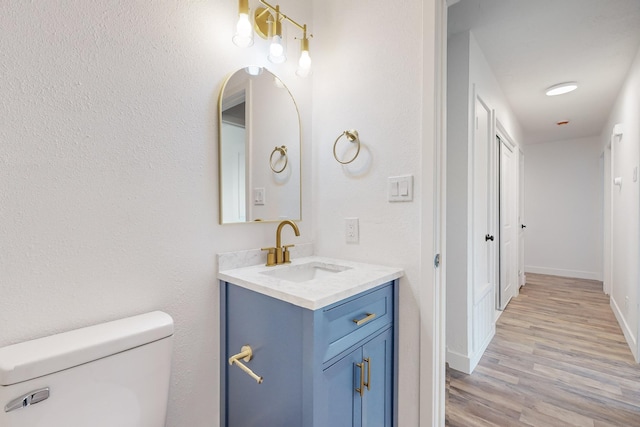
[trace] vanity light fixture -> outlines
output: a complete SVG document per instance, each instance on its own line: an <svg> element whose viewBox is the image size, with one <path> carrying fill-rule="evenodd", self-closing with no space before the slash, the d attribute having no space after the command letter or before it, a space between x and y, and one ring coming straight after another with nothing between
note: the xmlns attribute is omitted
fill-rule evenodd
<svg viewBox="0 0 640 427"><path fill-rule="evenodd" d="M554 96L568 93L573 91L578 88L577 82L567 82L563 83L557 84L546 89L546 96Z"/></svg>
<svg viewBox="0 0 640 427"><path fill-rule="evenodd" d="M283 37L282 21L286 20L298 28L303 33L300 39L301 52L296 73L299 77L305 77L309 74L311 67L311 58L309 54L309 38L313 36L307 34L307 25L298 23L290 17L281 12L279 5L274 6L263 0L258 1L265 7L258 7L255 11L253 28L258 35L263 38L270 41L268 57L269 61L278 64L286 61L286 52L285 37ZM233 43L240 47L250 47L253 43L253 32L249 18L249 13L248 0L239 0L239 18L236 33L233 38ZM250 34L247 33L247 23L248 25Z"/></svg>

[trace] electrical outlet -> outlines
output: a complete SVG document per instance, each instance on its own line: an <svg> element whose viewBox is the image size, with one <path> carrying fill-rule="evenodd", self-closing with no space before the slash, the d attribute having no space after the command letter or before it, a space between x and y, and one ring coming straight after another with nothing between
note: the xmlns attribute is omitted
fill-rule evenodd
<svg viewBox="0 0 640 427"><path fill-rule="evenodd" d="M345 238L347 243L359 243L359 222L358 218L345 218Z"/></svg>

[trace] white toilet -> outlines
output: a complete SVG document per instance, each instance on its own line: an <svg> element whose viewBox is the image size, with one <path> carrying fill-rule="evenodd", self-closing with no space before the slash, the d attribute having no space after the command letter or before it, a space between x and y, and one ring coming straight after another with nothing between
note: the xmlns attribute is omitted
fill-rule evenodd
<svg viewBox="0 0 640 427"><path fill-rule="evenodd" d="M170 376L173 329L173 320L168 314L158 311L71 331L47 337L0 348L0 427L164 427Z"/></svg>

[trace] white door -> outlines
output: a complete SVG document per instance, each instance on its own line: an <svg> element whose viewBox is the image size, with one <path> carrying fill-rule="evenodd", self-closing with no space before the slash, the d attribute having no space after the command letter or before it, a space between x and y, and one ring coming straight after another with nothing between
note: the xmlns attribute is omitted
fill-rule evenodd
<svg viewBox="0 0 640 427"><path fill-rule="evenodd" d="M516 239L516 229L517 225L516 210L517 205L516 194L517 183L516 176L516 154L513 147L505 140L498 137L500 155L499 178L499 207L500 241L499 269L500 273L498 299L498 309L503 310L514 295L517 288L518 249Z"/></svg>
<svg viewBox="0 0 640 427"><path fill-rule="evenodd" d="M478 97L476 103L476 118L472 156L473 160L473 187L472 191L473 199L473 264L474 290L477 298L491 282L491 257L490 250L494 243L493 229L490 219L490 205L491 191L490 187L491 155L491 112Z"/></svg>
<svg viewBox="0 0 640 427"><path fill-rule="evenodd" d="M495 178L496 162L492 110L476 95L475 108L475 125L471 155L473 171L471 175L473 180L472 187L472 228L471 232L472 248L471 260L473 270L472 274L473 282L471 288L473 304L471 318L472 333L471 338L471 347L472 370L495 332L494 312L495 308L495 291L497 259L496 255L497 251L496 226L496 189Z"/></svg>

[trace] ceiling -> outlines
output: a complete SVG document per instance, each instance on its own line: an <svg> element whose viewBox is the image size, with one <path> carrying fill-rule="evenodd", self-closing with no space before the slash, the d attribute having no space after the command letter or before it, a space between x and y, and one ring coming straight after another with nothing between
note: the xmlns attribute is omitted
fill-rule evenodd
<svg viewBox="0 0 640 427"><path fill-rule="evenodd" d="M473 33L522 127L526 144L570 139L601 134L630 66L640 47L640 0L460 0L449 7L449 35L469 30ZM578 81L578 90L566 95L547 97L544 90L550 86L567 81ZM569 124L562 126L555 125L560 120L570 120Z"/></svg>

